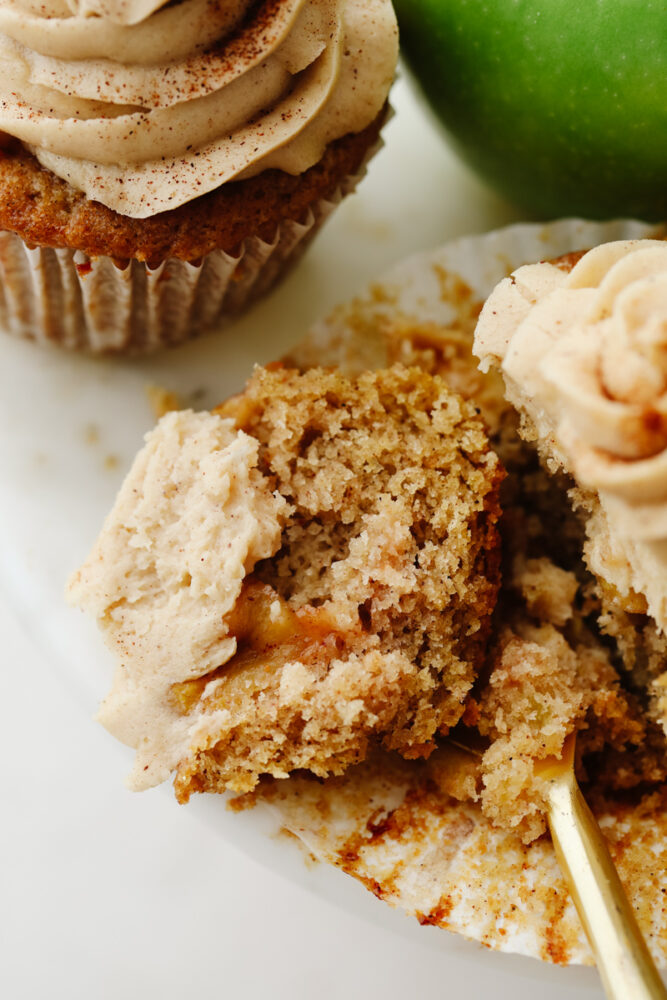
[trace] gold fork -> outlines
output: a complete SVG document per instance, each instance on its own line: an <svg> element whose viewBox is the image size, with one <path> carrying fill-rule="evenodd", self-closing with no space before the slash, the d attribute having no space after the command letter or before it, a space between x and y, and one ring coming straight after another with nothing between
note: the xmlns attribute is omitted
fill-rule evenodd
<svg viewBox="0 0 667 1000"><path fill-rule="evenodd" d="M536 764L536 773L546 781L547 817L557 857L593 952L602 982L609 1000L667 1000L667 990L649 952L610 855L605 839L578 786L574 772L575 734L566 739L561 758L549 758Z"/></svg>

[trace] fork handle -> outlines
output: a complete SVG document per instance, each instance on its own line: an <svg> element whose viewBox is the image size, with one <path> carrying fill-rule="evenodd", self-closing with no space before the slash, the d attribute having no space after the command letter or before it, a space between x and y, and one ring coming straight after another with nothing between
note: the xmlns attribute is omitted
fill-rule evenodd
<svg viewBox="0 0 667 1000"><path fill-rule="evenodd" d="M559 862L594 954L600 977L609 1000L667 1000L667 991L647 947L612 860L604 837L579 788L572 770L568 771L548 781L548 821Z"/></svg>

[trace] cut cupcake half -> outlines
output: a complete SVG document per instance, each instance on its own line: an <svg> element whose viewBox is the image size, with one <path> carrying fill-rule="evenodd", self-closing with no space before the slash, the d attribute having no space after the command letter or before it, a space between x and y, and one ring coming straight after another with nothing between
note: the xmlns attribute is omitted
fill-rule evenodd
<svg viewBox="0 0 667 1000"><path fill-rule="evenodd" d="M508 399L520 413L524 438L535 442L547 469L571 476L570 497L585 523L584 558L595 578L602 630L615 638L623 661L638 689L648 691L651 713L667 732L667 675L665 671L667 615L667 349L667 244L660 240L632 240L604 244L584 254L522 267L498 285L484 306L475 335L475 349L483 369L499 368L504 378Z"/></svg>
<svg viewBox="0 0 667 1000"><path fill-rule="evenodd" d="M380 745L409 759L428 757L437 741L461 720L469 692L483 664L499 583L498 491L504 473L475 410L436 376L399 366L350 378L327 370L257 369L244 392L213 413L169 413L147 438L89 559L70 583L70 599L95 615L119 661L114 687L100 713L106 727L138 750L131 783L140 789L174 774L177 797L184 802L193 791L251 790L263 774L281 778L301 769L322 777L340 774Z"/></svg>

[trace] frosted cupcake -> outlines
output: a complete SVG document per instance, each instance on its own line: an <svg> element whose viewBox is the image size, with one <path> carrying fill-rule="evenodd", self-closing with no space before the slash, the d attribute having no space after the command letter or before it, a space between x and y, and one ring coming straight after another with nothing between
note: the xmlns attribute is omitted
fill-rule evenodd
<svg viewBox="0 0 667 1000"><path fill-rule="evenodd" d="M504 379L507 398L521 415L523 437L535 443L545 466L553 473L564 472L573 479L569 497L585 527L583 554L599 603L600 630L616 640L620 657L635 688L642 693L650 717L667 733L667 374L667 244L662 240L615 240L586 252L519 268L497 286L485 304L475 335L475 348L483 370L498 368Z"/></svg>
<svg viewBox="0 0 667 1000"><path fill-rule="evenodd" d="M55 0L39 5L27 0L11 0L0 7L0 139L0 323L12 333L69 347L108 352L143 351L180 341L241 310L267 290L295 259L342 196L353 189L378 142L397 56L397 31L390 0L186 0L172 5L159 0Z"/></svg>

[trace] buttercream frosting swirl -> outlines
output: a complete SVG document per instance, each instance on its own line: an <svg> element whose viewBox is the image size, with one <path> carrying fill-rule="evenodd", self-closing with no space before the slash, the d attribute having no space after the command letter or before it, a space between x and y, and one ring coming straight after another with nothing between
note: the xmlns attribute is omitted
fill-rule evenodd
<svg viewBox="0 0 667 1000"><path fill-rule="evenodd" d="M592 569L613 584L621 594L643 593L650 612L664 630L667 626L667 244L657 239L608 243L588 252L569 270L560 263L542 263L521 268L497 287L484 306L475 335L475 350L485 368L498 364L505 379L507 397L526 418L546 457L571 473L579 485L600 498L600 516L594 518L597 536L589 539L588 554Z"/></svg>
<svg viewBox="0 0 667 1000"><path fill-rule="evenodd" d="M175 4L157 0L6 0L0 6L0 129L22 141L43 165L92 198L121 213L140 219L176 207L229 181L275 167L297 175L318 161L330 141L364 129L380 113L393 77L397 55L397 28L390 0L182 0Z"/></svg>

